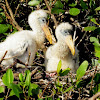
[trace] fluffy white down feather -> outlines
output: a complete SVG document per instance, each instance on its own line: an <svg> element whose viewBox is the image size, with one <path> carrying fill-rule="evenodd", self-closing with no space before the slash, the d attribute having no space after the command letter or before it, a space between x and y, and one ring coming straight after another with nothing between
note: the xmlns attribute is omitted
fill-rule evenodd
<svg viewBox="0 0 100 100"><path fill-rule="evenodd" d="M52 46L51 46L47 49L45 57L45 61L46 71L50 72L54 72L57 71L57 67L60 60L62 61L62 64L61 69L63 70L69 67L71 70L71 71L75 73L77 69L79 66L78 62L79 58L78 55L78 51L76 47L75 50L75 54L74 56L72 55L70 50L69 48L64 41L64 39L62 35L61 34L60 29L71 29L70 25L69 27L70 24L66 23L65 25L67 26L64 26L64 23L62 23L57 27L56 32L56 36L58 40L56 44Z"/></svg>
<svg viewBox="0 0 100 100"><path fill-rule="evenodd" d="M32 29L32 31L25 30L17 32L14 34L8 36L5 41L0 43L0 60L1 60L7 50L7 53L4 59L1 64L5 66L8 66L13 64L14 63L14 59L16 58L23 62L24 63L30 65L32 65L34 57L35 57L35 52L36 54L37 49L41 47L41 45L43 45L45 39L45 35L43 30L42 29L40 24L38 20L38 18L43 17L45 17L46 19L47 15L44 11L45 10L38 10L33 12L29 15L28 20L29 24ZM29 53L31 53L30 58L29 57ZM29 62L28 60L29 58Z"/></svg>

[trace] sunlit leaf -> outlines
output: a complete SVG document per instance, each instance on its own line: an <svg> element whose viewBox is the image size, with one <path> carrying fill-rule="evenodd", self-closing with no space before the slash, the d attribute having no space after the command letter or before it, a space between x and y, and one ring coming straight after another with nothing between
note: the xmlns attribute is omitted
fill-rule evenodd
<svg viewBox="0 0 100 100"><path fill-rule="evenodd" d="M67 75L70 71L72 69L68 68L67 69L60 71L59 75L60 73L60 77L61 76Z"/></svg>
<svg viewBox="0 0 100 100"><path fill-rule="evenodd" d="M95 9L97 11L99 11L100 10L100 6Z"/></svg>
<svg viewBox="0 0 100 100"><path fill-rule="evenodd" d="M0 15L5 18L6 16L4 12L0 12Z"/></svg>
<svg viewBox="0 0 100 100"><path fill-rule="evenodd" d="M41 2L38 0L31 0L33 1L29 1L28 4L28 5L33 6L35 6L39 4Z"/></svg>
<svg viewBox="0 0 100 100"><path fill-rule="evenodd" d="M88 61L84 60L86 61L83 61L83 62L77 70L77 72L76 77L78 81L80 78L82 78L82 75L83 77L86 72L86 70L88 66Z"/></svg>
<svg viewBox="0 0 100 100"><path fill-rule="evenodd" d="M77 5L76 1L75 3L69 4L70 7L75 7Z"/></svg>
<svg viewBox="0 0 100 100"><path fill-rule="evenodd" d="M29 70L26 70L25 74L26 72L26 78L25 82L26 86L29 86L31 79L31 74Z"/></svg>
<svg viewBox="0 0 100 100"><path fill-rule="evenodd" d="M77 16L80 12L81 11L77 8L72 8L69 10L69 14L75 16Z"/></svg>
<svg viewBox="0 0 100 100"><path fill-rule="evenodd" d="M93 31L98 28L94 26L87 26L89 27L84 27L84 30L87 31Z"/></svg>
<svg viewBox="0 0 100 100"><path fill-rule="evenodd" d="M19 79L22 83L23 79L23 74L21 72L19 75Z"/></svg>
<svg viewBox="0 0 100 100"><path fill-rule="evenodd" d="M11 89L9 96L11 96L15 95L14 91L12 90Z"/></svg>
<svg viewBox="0 0 100 100"><path fill-rule="evenodd" d="M69 91L74 87L72 86L70 86L70 87L66 89L63 93L65 93Z"/></svg>
<svg viewBox="0 0 100 100"><path fill-rule="evenodd" d="M62 64L61 60L60 60L57 67L57 72L58 76L61 69Z"/></svg>
<svg viewBox="0 0 100 100"><path fill-rule="evenodd" d="M4 92L5 88L1 86L0 87L0 93Z"/></svg>
<svg viewBox="0 0 100 100"><path fill-rule="evenodd" d="M0 99L0 100L4 100L4 97L3 97L1 98Z"/></svg>
<svg viewBox="0 0 100 100"><path fill-rule="evenodd" d="M95 18L92 18L91 21L96 24L99 25L96 21Z"/></svg>
<svg viewBox="0 0 100 100"><path fill-rule="evenodd" d="M0 7L0 12L3 11L2 7L1 9Z"/></svg>
<svg viewBox="0 0 100 100"><path fill-rule="evenodd" d="M90 42L94 42L92 43L96 46L100 46L99 39L98 39L95 37L90 37Z"/></svg>
<svg viewBox="0 0 100 100"><path fill-rule="evenodd" d="M96 52L95 51L95 56L100 58L100 51Z"/></svg>
<svg viewBox="0 0 100 100"><path fill-rule="evenodd" d="M22 93L22 92L21 88L17 85L13 83L11 83L10 86L13 91L18 98L20 97L20 93Z"/></svg>
<svg viewBox="0 0 100 100"><path fill-rule="evenodd" d="M11 69L8 69L4 75L3 75L2 79L3 83L7 86L9 86L11 82L12 83L14 81L14 77L13 73Z"/></svg>

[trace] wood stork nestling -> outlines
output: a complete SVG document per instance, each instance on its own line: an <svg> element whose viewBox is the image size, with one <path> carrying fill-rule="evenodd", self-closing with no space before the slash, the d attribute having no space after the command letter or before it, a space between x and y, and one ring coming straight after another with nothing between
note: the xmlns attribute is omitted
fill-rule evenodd
<svg viewBox="0 0 100 100"><path fill-rule="evenodd" d="M18 59L22 62L29 65L32 65L34 57L35 57L35 52L36 54L37 49L41 48L41 47L43 44L45 40L45 35L49 41L52 42L51 38L51 34L50 33L47 25L46 22L47 15L45 11L43 10L37 10L33 12L29 15L28 20L28 22L30 26L32 29L31 31L27 30L20 31L15 33L16 34L9 35L4 42L0 43L0 58L1 60L3 56L6 51L8 51L4 59L1 64L5 66L8 66L14 63L14 59ZM29 56L30 53L30 58Z"/></svg>
<svg viewBox="0 0 100 100"><path fill-rule="evenodd" d="M57 66L60 60L62 61L62 64L61 69L63 70L69 67L70 68L72 72L76 72L76 71L78 67L78 60L77 62L78 57L77 52L79 50L75 49L71 34L70 33L72 29L72 25L70 25L70 24L66 22L67 23L61 23L61 24L57 26L55 33L56 34L57 42L55 45L49 47L46 52L45 59L46 71L50 72L54 72L57 71ZM76 54L75 52L76 50Z"/></svg>

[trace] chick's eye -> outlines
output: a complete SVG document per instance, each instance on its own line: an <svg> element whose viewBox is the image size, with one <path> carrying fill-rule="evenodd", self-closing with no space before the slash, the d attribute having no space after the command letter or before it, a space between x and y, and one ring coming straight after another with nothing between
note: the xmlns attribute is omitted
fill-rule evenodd
<svg viewBox="0 0 100 100"><path fill-rule="evenodd" d="M68 34L68 30L63 30L65 31L63 32Z"/></svg>
<svg viewBox="0 0 100 100"><path fill-rule="evenodd" d="M43 22L46 20L42 19Z"/></svg>
<svg viewBox="0 0 100 100"><path fill-rule="evenodd" d="M42 22L46 22L46 19L44 18L42 18Z"/></svg>

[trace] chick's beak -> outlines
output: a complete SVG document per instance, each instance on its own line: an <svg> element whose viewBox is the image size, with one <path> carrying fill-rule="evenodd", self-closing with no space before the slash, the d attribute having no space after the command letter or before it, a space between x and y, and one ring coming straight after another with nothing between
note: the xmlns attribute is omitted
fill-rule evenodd
<svg viewBox="0 0 100 100"><path fill-rule="evenodd" d="M51 45L52 43L52 35L50 33L48 26L46 24L42 26L42 28L46 36L46 37L50 43Z"/></svg>
<svg viewBox="0 0 100 100"><path fill-rule="evenodd" d="M67 36L66 37L65 42L66 42L68 46L71 51L72 55L75 55L75 49L74 44L72 38L72 37L73 36L69 35Z"/></svg>

